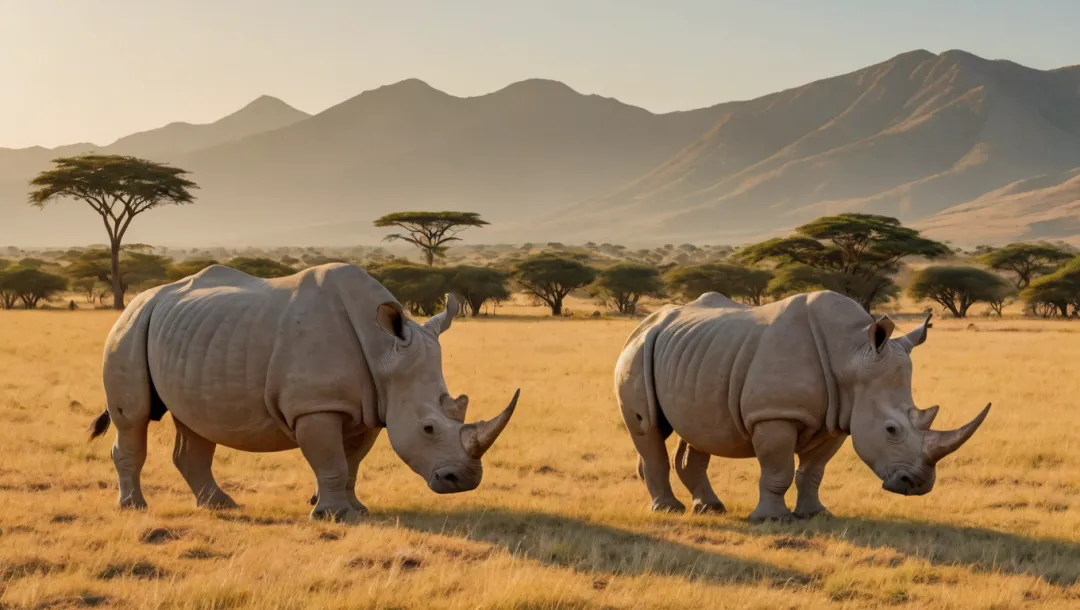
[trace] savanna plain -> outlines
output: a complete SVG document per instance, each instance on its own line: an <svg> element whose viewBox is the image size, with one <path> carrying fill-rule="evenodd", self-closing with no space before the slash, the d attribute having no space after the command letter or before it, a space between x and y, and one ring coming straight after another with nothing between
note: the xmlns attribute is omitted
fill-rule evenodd
<svg viewBox="0 0 1080 610"><path fill-rule="evenodd" d="M939 464L936 489L922 498L889 495L847 443L827 469L821 497L835 516L788 524L749 525L746 518L757 501L757 461L712 459L710 479L729 512L719 516L651 514L644 484L636 476L636 456L613 397L612 367L636 319L546 318L523 306L508 306L489 319L460 319L443 338L445 375L452 394L470 394L470 420L495 415L519 386L522 394L515 418L485 459L484 480L476 491L437 496L395 456L384 434L361 466L357 494L372 512L363 524L349 526L307 519L314 477L298 451L255 455L219 447L214 473L242 508L218 512L196 509L190 491L170 461L174 432L169 416L152 425L143 483L150 509L121 513L109 449L114 433L88 443L86 426L105 406L100 374L103 341L117 314L110 311L6 311L0 320L0 608L120 607L125 608L971 608L1080 607L1080 382L1075 373L1080 351L1076 322L1018 319L936 320L927 343L913 353L916 404L942 406L935 428L953 428L969 420L988 401L995 403L984 426L962 449ZM915 312L896 318L901 332L917 324ZM673 475L675 493L689 505L689 495Z"/></svg>

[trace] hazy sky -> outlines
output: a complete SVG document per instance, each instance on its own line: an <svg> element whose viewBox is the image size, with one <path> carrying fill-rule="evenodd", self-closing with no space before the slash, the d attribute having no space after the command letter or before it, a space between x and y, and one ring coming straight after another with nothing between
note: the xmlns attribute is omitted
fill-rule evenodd
<svg viewBox="0 0 1080 610"><path fill-rule="evenodd" d="M561 80L581 92L609 96L656 111L676 110L753 97L872 64L917 47L939 52L954 48L1045 69L1080 63L1080 2L993 0L904 1L828 0L674 0L650 2L639 0L400 0L373 2L358 0L0 0L0 147L49 146L82 141L106 144L121 136L174 121L209 122L235 110L261 94L274 95L303 110L315 113L368 89L414 76L454 95L480 95L532 76Z"/></svg>

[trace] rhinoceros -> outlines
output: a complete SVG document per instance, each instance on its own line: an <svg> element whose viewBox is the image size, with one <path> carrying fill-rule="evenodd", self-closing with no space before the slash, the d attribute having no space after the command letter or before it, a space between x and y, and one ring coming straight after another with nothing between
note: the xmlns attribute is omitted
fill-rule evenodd
<svg viewBox="0 0 1080 610"><path fill-rule="evenodd" d="M299 448L316 476L317 501L309 516L353 522L368 511L354 494L358 466L385 426L393 451L438 494L475 490L482 478L481 458L504 429L516 407L519 391L498 417L466 424L467 395L451 398L443 376L439 336L449 329L458 309L453 295L448 295L446 310L421 325L406 316L400 303L379 282L357 266L333 263L306 269L288 277L263 280L223 265L213 265L185 279L140 293L121 314L105 341L103 369L107 408L91 425L91 439L104 434L112 421L117 430L112 455L118 476L120 507L146 507L139 476L145 461L148 425L170 411L177 431L172 459L195 496L198 507L233 508L237 505L218 485L210 469L217 444L248 452L276 452Z"/></svg>
<svg viewBox="0 0 1080 610"><path fill-rule="evenodd" d="M819 500L819 488L826 465L850 435L857 455L883 481L884 490L903 495L924 495L934 487L937 463L969 440L987 416L990 403L967 425L952 431L930 430L939 407L917 408L913 400L911 351L926 340L931 316L908 334L892 338L895 325L885 314L875 319L851 298L829 291L817 291L754 307L740 304L712 291L683 306L668 305L645 318L627 339L615 368L615 392L625 424L639 455L638 471L650 494L654 511L685 512L685 506L674 496L669 480L669 458L664 441L674 432L680 437L674 460L678 476L691 494L695 513L724 512L725 508L713 491L706 473L710 457L757 458L760 468L758 504L748 518L752 522L808 518L827 511ZM794 479L798 493L794 513L785 505L784 495Z"/></svg>

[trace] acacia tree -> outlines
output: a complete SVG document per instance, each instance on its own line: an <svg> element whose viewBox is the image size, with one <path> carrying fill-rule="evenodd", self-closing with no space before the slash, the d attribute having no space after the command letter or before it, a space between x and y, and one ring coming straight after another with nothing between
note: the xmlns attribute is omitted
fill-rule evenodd
<svg viewBox="0 0 1080 610"><path fill-rule="evenodd" d="M978 302L1001 303L1011 294L1016 292L1014 287L1002 277L988 271L974 267L958 266L933 266L921 270L915 274L908 288L909 295L918 300L928 299L937 302L958 318L965 318L970 307Z"/></svg>
<svg viewBox="0 0 1080 610"><path fill-rule="evenodd" d="M795 235L784 238L776 238L745 248L736 255L739 260L752 264L768 260L773 261L781 268L795 263L815 270L818 276L815 284L840 292L858 301L867 311L885 295L897 290L892 278L904 258L917 256L932 260L950 255L951 251L946 245L923 237L916 230L902 226L897 219L885 216L856 213L846 213L841 215L822 217L798 228ZM802 281L810 280L804 272Z"/></svg>
<svg viewBox="0 0 1080 610"><path fill-rule="evenodd" d="M549 306L554 317L562 314L564 298L572 291L592 283L596 276L596 271L582 261L549 253L542 253L525 258L514 266L514 277L526 293Z"/></svg>
<svg viewBox="0 0 1080 610"><path fill-rule="evenodd" d="M42 208L51 201L72 199L84 202L100 215L108 233L111 258L111 274L114 309L124 310L124 297L120 269L120 254L123 239L135 217L146 211L165 204L188 204L195 201L189 190L197 188L197 184L183 177L190 172L163 164L130 156L87 154L78 156L57 158L53 169L43 171L30 182L29 204Z"/></svg>
<svg viewBox="0 0 1080 610"><path fill-rule="evenodd" d="M478 213L449 211L441 212L402 212L385 215L373 221L376 227L389 227L394 226L402 229L407 233L396 233L385 236L384 241L400 240L413 244L423 252L427 266L433 266L435 258L444 256L446 249L445 244L452 241L461 241L457 234L470 227L481 227L490 223L481 219Z"/></svg>
<svg viewBox="0 0 1080 610"><path fill-rule="evenodd" d="M982 262L995 270L1012 272L1016 276L1015 285L1018 290L1024 290L1036 277L1052 273L1063 263L1072 259L1074 255L1059 246L1047 243L1012 243L1002 248L990 251L980 257Z"/></svg>
<svg viewBox="0 0 1080 610"><path fill-rule="evenodd" d="M767 292L773 274L770 270L753 268L731 263L719 262L672 268L664 277L669 290L686 302L695 299L705 292L716 292L732 299L740 299L752 305L760 305Z"/></svg>
<svg viewBox="0 0 1080 610"><path fill-rule="evenodd" d="M35 309L40 301L49 299L67 288L67 282L65 278L32 268L18 268L4 272L0 279L0 290L3 294L2 300L5 308L10 309L14 307L16 298L21 301L26 309Z"/></svg>
<svg viewBox="0 0 1080 610"><path fill-rule="evenodd" d="M664 292L664 284L658 270L652 266L635 263L619 263L600 271L596 283L598 301L607 306L613 306L621 314L634 316L639 301L644 296L661 297Z"/></svg>
<svg viewBox="0 0 1080 610"><path fill-rule="evenodd" d="M463 298L463 309L467 310L473 317L478 317L485 302L492 301L497 303L509 299L510 295L507 284L510 276L500 269L488 267L467 266L463 265L447 270L447 276L450 288Z"/></svg>
<svg viewBox="0 0 1080 610"><path fill-rule="evenodd" d="M1069 314L1069 305L1073 306L1073 315L1080 313L1080 257L1077 257L1053 273L1036 279L1020 294L1023 300L1035 311L1046 317L1051 317L1056 314L1066 318Z"/></svg>

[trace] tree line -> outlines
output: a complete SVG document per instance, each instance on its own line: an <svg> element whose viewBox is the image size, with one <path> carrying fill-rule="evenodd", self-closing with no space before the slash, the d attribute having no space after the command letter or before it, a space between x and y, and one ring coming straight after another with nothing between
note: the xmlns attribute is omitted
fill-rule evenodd
<svg viewBox="0 0 1080 610"><path fill-rule="evenodd" d="M506 265L470 265L436 266L461 231L490 224L474 212L398 212L375 219L375 226L401 228L384 239L409 243L421 250L424 266L400 260L369 261L364 266L416 315L436 314L447 291L461 294L466 311L477 316L486 305L496 306L518 290L549 307L553 315L562 315L566 296L584 290L599 302L625 315L635 315L640 299L650 297L687 301L711 290L752 305L810 290L829 289L852 297L868 311L901 295L897 277L909 259L931 262L957 258L957 252L888 216L852 213L823 217L797 228L794 234L733 250L722 260L696 264L651 264L647 262L622 262L602 267L592 265L588 255L551 248ZM146 287L187 276L218 261L211 259L174 261L122 241L135 217L158 206L193 204L192 190L198 188L183 169L130 156L88 154L54 159L55 168L42 172L30 182L29 204L39 207L65 199L84 202L100 215L109 238L108 248L70 252L54 274L41 260L0 261L0 306L33 308L69 288L80 291L89 303L103 305L108 295L114 308L123 309L125 296L132 287ZM1080 316L1080 258L1062 245L1018 242L999 249L981 247L972 264L929 265L914 272L907 285L909 297L934 302L963 319L974 304L983 302L998 316L1009 301L1022 299L1028 313L1048 317ZM258 277L278 277L296 272L299 260L290 258L234 257L224 263Z"/></svg>

